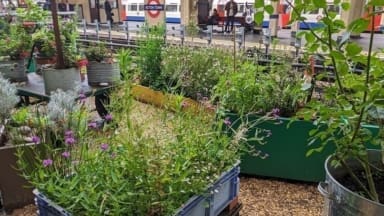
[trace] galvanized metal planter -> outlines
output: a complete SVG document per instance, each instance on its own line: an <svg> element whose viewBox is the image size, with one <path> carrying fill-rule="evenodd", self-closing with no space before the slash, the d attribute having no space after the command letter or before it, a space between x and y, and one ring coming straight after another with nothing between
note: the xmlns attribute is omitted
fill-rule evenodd
<svg viewBox="0 0 384 216"><path fill-rule="evenodd" d="M90 61L87 67L87 73L88 85L93 86L108 86L114 84L115 82L120 80L120 71L119 64L117 63L111 63L113 64L93 61Z"/></svg>
<svg viewBox="0 0 384 216"><path fill-rule="evenodd" d="M347 171L340 167L335 168L330 165L332 158L328 157L325 163L326 178L325 182L320 182L318 188L325 198L325 203L324 214L330 216L354 216L358 215L361 216L365 216L384 215L384 205L365 198L341 185L336 179L338 179L343 176L347 175ZM377 164L381 163L381 151L377 150L369 150L369 159L373 164ZM347 162L352 168L354 170L363 169L356 161L351 160Z"/></svg>
<svg viewBox="0 0 384 216"><path fill-rule="evenodd" d="M57 89L61 89L64 91L70 90L75 88L75 87L81 83L80 74L77 68L59 69L48 68L48 69L43 70L43 75L45 91L45 94L50 95L51 92L57 90Z"/></svg>
<svg viewBox="0 0 384 216"><path fill-rule="evenodd" d="M4 77L4 78L8 79L12 82L23 82L28 80L27 73L26 75L25 59L20 59L22 60L14 60L4 61L0 61L0 72Z"/></svg>

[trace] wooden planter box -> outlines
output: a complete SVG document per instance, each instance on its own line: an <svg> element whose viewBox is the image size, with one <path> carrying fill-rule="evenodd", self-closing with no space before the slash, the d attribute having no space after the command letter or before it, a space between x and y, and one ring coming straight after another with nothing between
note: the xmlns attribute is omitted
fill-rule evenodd
<svg viewBox="0 0 384 216"><path fill-rule="evenodd" d="M3 203L2 203L5 210L8 211L33 203L33 199L32 188L24 178L20 176L20 172L16 169L16 165L17 157L15 156L16 148L28 148L28 145L24 146L8 146L0 147L0 190Z"/></svg>
<svg viewBox="0 0 384 216"><path fill-rule="evenodd" d="M132 94L135 99L144 103L147 103L158 107L165 108L172 110L176 110L178 109L177 105L179 105L178 101L180 101L179 96L174 95L161 92L162 91L156 91L150 88L144 86L138 85L134 85L132 88ZM185 104L182 108L183 110L188 111L199 112L202 108L206 113L214 114L215 110L204 107L201 103L189 98L182 98L182 104Z"/></svg>
<svg viewBox="0 0 384 216"><path fill-rule="evenodd" d="M263 145L250 141L249 144L254 145L256 149L268 154L267 158L263 159L246 154L242 155L241 162L241 173L244 174L262 176L313 182L323 181L325 177L324 163L326 159L334 150L334 145L328 144L321 153L315 152L310 156L306 158L306 153L311 149L317 147L316 143L308 147L309 131L315 128L312 122L308 121L294 121L288 126L292 119L287 118L280 118L277 121L265 122L258 127L271 131L272 135L266 138L267 143ZM239 116L235 114L227 114L233 123ZM373 133L377 133L378 128L373 126L367 126ZM250 117L251 120L259 117L255 115ZM369 145L369 148L377 148L377 146ZM248 133L254 134L254 129ZM237 128L236 124L232 127ZM280 122L278 125L276 122Z"/></svg>

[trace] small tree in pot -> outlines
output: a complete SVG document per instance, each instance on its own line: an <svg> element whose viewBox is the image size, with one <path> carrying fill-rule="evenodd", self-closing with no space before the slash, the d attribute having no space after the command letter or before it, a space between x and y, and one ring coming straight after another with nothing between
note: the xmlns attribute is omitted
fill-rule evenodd
<svg viewBox="0 0 384 216"><path fill-rule="evenodd" d="M77 63L80 58L79 51L77 45L76 40L78 36L77 29L76 17L72 17L71 19L67 19L59 24L59 21L57 15L56 1L52 1L51 4L52 17L54 30L56 49L57 58L55 68L50 68L43 71L44 82L45 88L45 93L47 94L58 89L61 89L65 91L70 89L74 89L77 83L81 82L80 75L79 71L77 67Z"/></svg>
<svg viewBox="0 0 384 216"><path fill-rule="evenodd" d="M311 132L312 139L309 145L313 144L315 140L321 141L319 146L315 146L308 154L321 151L331 144L334 150L331 156L326 163L326 182L322 182L319 186L320 191L328 198L328 215L383 215L384 211L383 170L383 156L379 152L372 154L367 144L375 144L377 148L383 148L383 129L384 109L383 104L384 96L383 85L384 63L373 50L374 40L374 17L378 12L374 9L384 6L384 1L368 0L365 7L370 17L366 18L359 18L346 25L331 8L327 0L300 0L293 3L287 1L292 8L292 21L305 22L305 18L300 15L306 11L321 9L325 12L320 21L319 27L300 33L306 40L306 50L311 54L322 54L325 58L325 64L332 67L332 77L336 82L326 84L323 90L323 100L312 100L302 114L307 119L315 119L314 123L319 127ZM368 53L363 55L363 48L355 42L348 40L350 33L359 34L367 29L371 23ZM332 3L337 7L348 10L351 4L336 0ZM321 74L313 78L323 79L328 74ZM336 40L334 35L344 33L340 40ZM356 73L356 67L364 69ZM350 1L355 4L359 1Z"/></svg>
<svg viewBox="0 0 384 216"><path fill-rule="evenodd" d="M0 56L4 56L3 60L0 63L0 67L3 68L2 72L4 76L12 81L27 81L26 73L25 60L28 56L30 50L32 46L30 35L26 31L26 30L16 23L9 25L9 32L3 32L4 34L0 36L0 45L1 49L0 52Z"/></svg>

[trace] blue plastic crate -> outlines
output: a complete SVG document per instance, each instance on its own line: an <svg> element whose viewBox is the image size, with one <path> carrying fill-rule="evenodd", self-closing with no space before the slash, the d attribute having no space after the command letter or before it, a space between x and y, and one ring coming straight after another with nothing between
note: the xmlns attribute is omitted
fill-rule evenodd
<svg viewBox="0 0 384 216"><path fill-rule="evenodd" d="M222 174L220 178L208 189L208 193L211 196L205 196L201 195L192 197L185 205L176 212L175 216L216 216L220 214L230 203L234 198L238 196L239 192L239 178L238 178L240 171L239 163L237 163L232 169Z"/></svg>
<svg viewBox="0 0 384 216"><path fill-rule="evenodd" d="M183 207L177 210L175 216L216 216L220 214L239 193L239 180L238 176L240 172L240 167L238 162L235 166L228 171L222 174L218 180L210 187L208 189L207 193L211 195L205 196L202 195L193 197L186 202ZM35 189L33 192L35 196L35 201L38 208L38 216L72 216L69 212L57 205L52 201Z"/></svg>
<svg viewBox="0 0 384 216"><path fill-rule="evenodd" d="M57 205L52 201L45 196L37 190L35 189L33 192L35 196L35 201L36 205L38 208L38 215L41 216L71 216L71 214L69 213L64 209Z"/></svg>

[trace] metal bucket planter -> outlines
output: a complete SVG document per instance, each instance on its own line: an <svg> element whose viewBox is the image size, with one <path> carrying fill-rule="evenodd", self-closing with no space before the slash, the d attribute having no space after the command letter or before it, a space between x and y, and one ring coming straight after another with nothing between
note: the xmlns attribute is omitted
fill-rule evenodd
<svg viewBox="0 0 384 216"><path fill-rule="evenodd" d="M120 80L120 71L119 64L117 63L111 63L113 64L107 63L92 61L90 61L87 67L87 72L88 84L91 86L107 86L111 85L117 81Z"/></svg>
<svg viewBox="0 0 384 216"><path fill-rule="evenodd" d="M355 215L363 216L384 215L384 205L380 203L367 199L352 191L340 184L337 180L346 175L347 175L347 171L341 167L335 168L331 166L332 157L328 157L325 163L326 178L325 182L320 182L318 188L325 198L325 203L324 214L330 216L357 216ZM371 163L375 164L379 164L381 160L381 151L377 150L370 150L368 155ZM346 162L349 164L353 170L358 170L363 168L355 161L351 160Z"/></svg>
<svg viewBox="0 0 384 216"><path fill-rule="evenodd" d="M28 80L27 73L26 75L25 59L22 59L18 60L0 61L0 72L4 77L5 78L9 79L12 82L24 82Z"/></svg>
<svg viewBox="0 0 384 216"><path fill-rule="evenodd" d="M239 180L238 176L240 172L240 168L238 162L234 167L227 171L222 174L216 182L208 187L207 194L209 194L208 196L204 195L194 196L185 203L182 208L176 210L174 216L216 216L223 212L224 209L234 200L236 200L239 193ZM34 190L36 204L39 211L39 215L44 216L71 216L71 214L61 207L56 204L43 194L38 191L39 190Z"/></svg>
<svg viewBox="0 0 384 216"><path fill-rule="evenodd" d="M62 91L72 90L78 85L81 83L80 76L80 74L77 68L59 69L48 68L43 70L44 85L45 89L45 94L50 95L51 92L56 90L59 89L64 90Z"/></svg>

